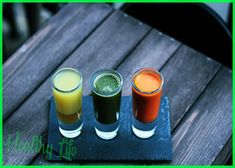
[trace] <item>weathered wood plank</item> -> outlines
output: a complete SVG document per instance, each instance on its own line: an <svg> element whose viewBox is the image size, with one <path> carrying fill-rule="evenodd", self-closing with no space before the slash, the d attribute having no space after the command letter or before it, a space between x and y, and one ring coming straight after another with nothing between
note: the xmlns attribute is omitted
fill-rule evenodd
<svg viewBox="0 0 235 168"><path fill-rule="evenodd" d="M130 81L126 80L131 78L132 73L142 66L154 66L158 68L159 68L164 65L164 64L177 49L179 48L180 44L178 41L176 41L156 30L152 30L135 49L125 60L125 61L121 63L117 70L122 74L124 80L123 87L123 94L125 95L129 95L130 93ZM31 163L34 164L53 164L55 163L46 161L42 155L38 155L38 157ZM121 164L119 163L108 163L111 164ZM80 164L78 163L69 163L72 164ZM98 164L106 164L102 162ZM65 164L63 163L56 163L59 164ZM88 163L82 163L85 164L90 164Z"/></svg>
<svg viewBox="0 0 235 168"><path fill-rule="evenodd" d="M105 68L115 68L123 59L138 43L150 29L147 25L141 24L136 20L118 11L115 12L94 32L87 39L60 67L70 67L77 68L82 72L84 80L84 94L88 94L90 91L88 82L90 75L98 69ZM14 136L16 131L19 131L24 140L29 140L34 135L41 135L42 133L47 131L49 107L49 100L51 95L50 78L48 78L12 115L9 119L5 121L3 128L4 135L4 141L6 141L6 135L10 135ZM3 147L3 156L4 164L28 164L37 153L18 153L14 151L14 146L12 146L6 150L6 146Z"/></svg>
<svg viewBox="0 0 235 168"><path fill-rule="evenodd" d="M142 67L153 67L156 69L160 69L172 55L175 51L179 48L180 44L179 42L167 36L156 30L152 30L151 32L146 38L121 65L117 69L121 74L124 80L122 94L125 95L130 95L131 93L131 78L135 71L136 71Z"/></svg>
<svg viewBox="0 0 235 168"><path fill-rule="evenodd" d="M232 78L231 71L224 67L223 67L209 85L207 89L203 93L198 100L189 111L187 115L174 133L173 139L174 149L174 159L172 164L203 165L209 165L213 163L225 145L229 140L232 134Z"/></svg>
<svg viewBox="0 0 235 168"><path fill-rule="evenodd" d="M5 119L39 86L48 76L51 72L58 67L61 63L94 29L101 21L105 19L112 10L110 7L100 4L70 4L62 12L57 15L27 43L18 50L11 60L9 60L4 66L3 73L3 98L4 104L3 109Z"/></svg>
<svg viewBox="0 0 235 168"><path fill-rule="evenodd" d="M171 126L172 130L173 130L189 109L194 102L206 87L207 85L214 76L219 69L221 65L217 62L213 60L186 46L182 46L175 55L167 64L162 70L163 75L165 84L164 83L163 91L165 95L169 96L170 100L171 116Z"/></svg>
<svg viewBox="0 0 235 168"><path fill-rule="evenodd" d="M232 134L228 141L223 147L223 148L220 152L216 157L212 164L215 165L223 165L227 163L232 155Z"/></svg>
<svg viewBox="0 0 235 168"><path fill-rule="evenodd" d="M78 13L79 9L82 5L81 6L69 4L69 5L64 6L58 13L53 16L41 26L39 30L21 46L4 64L3 66L4 72L3 78L5 83L9 77L28 59L32 58L31 56L32 54L33 56L36 51L36 49L43 47L48 41L58 33L68 21L72 19L72 17ZM57 21L60 20L60 22Z"/></svg>

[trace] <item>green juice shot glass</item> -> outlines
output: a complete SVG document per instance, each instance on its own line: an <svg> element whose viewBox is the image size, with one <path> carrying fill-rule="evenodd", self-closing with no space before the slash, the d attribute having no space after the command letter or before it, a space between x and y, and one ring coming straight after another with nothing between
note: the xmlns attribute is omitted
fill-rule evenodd
<svg viewBox="0 0 235 168"><path fill-rule="evenodd" d="M95 130L98 137L105 140L113 139L117 134L119 127L119 123L121 99L121 94L123 82L122 76L116 71L109 69L104 69L98 71L93 74L90 80L90 83L92 91L92 96L94 109L95 121Z"/></svg>

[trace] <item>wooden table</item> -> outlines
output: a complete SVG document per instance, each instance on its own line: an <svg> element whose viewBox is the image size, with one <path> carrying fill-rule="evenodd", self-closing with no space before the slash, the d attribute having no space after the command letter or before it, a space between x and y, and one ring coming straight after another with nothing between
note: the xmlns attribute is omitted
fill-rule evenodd
<svg viewBox="0 0 235 168"><path fill-rule="evenodd" d="M7 147L6 144L8 135L16 136L16 132L20 133L21 140L26 141L37 135L43 136L44 143L46 142L48 125L49 109L49 100L52 93L50 83L51 76L58 68L65 67L77 68L82 72L84 79L84 95L90 95L89 78L96 70L104 68L112 68L120 72L124 80L123 95L131 95L131 76L138 69L142 67L152 67L162 72L165 79L164 88L164 94L170 97L172 138L173 144L173 161L159 164L171 164L175 165L184 164L208 165L213 164L222 164L231 156L232 116L232 74L231 70L212 59L198 52L174 39L120 11L114 10L110 6L102 4L68 4L54 16L9 59L3 66L3 120L3 164L65 164L63 163L51 163L45 160L42 154L17 152L13 146ZM80 164L78 163L65 163L69 164Z"/></svg>

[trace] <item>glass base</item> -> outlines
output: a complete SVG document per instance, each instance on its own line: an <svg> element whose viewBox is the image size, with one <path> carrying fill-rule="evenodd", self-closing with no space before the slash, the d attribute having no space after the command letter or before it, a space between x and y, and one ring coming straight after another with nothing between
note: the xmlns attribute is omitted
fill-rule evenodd
<svg viewBox="0 0 235 168"><path fill-rule="evenodd" d="M82 123L77 129L73 130L65 130L60 127L59 128L60 133L65 137L68 138L73 138L77 137L81 134L83 125Z"/></svg>
<svg viewBox="0 0 235 168"><path fill-rule="evenodd" d="M99 122L96 119L95 122L95 131L98 137L102 138L100 139L108 140L112 139L117 136L117 134L119 127L119 120L118 120L115 122L111 124L103 124Z"/></svg>
<svg viewBox="0 0 235 168"><path fill-rule="evenodd" d="M148 138L152 137L154 135L156 126L156 119L153 121L149 123L144 123L138 120L134 117L133 116L133 120L132 129L134 133L137 137L145 139Z"/></svg>
<svg viewBox="0 0 235 168"><path fill-rule="evenodd" d="M134 127L134 125L132 125L132 129L134 133L137 137L142 138L144 139L149 138L153 136L155 132L155 128L156 128L155 126L152 130L146 131L140 130Z"/></svg>
<svg viewBox="0 0 235 168"><path fill-rule="evenodd" d="M117 135L117 134L119 127L117 127L114 131L108 132L101 131L95 127L95 129L97 136L101 138L101 139L108 140L115 138Z"/></svg>

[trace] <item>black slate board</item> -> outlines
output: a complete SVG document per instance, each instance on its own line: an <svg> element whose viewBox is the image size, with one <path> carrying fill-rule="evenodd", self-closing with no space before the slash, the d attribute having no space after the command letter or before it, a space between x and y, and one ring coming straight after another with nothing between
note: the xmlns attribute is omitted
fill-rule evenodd
<svg viewBox="0 0 235 168"><path fill-rule="evenodd" d="M132 117L132 100L130 96L123 96L122 99L120 117L120 125L118 135L114 139L106 141L99 138L96 134L94 128L94 119L92 99L90 96L83 96L83 109L82 113L83 117L83 130L82 134L78 137L74 139L67 139L62 136L59 132L58 127L58 122L56 117L54 100L52 96L51 102L50 117L49 123L48 138L48 144L52 145L53 151L52 156L46 156L46 159L52 161L121 161L158 161L163 160L168 161L172 160L172 145L170 127L169 101L168 97L162 97L161 103L161 107L158 119L157 120L157 127L154 136L148 139L141 139L135 136L131 129ZM72 156L64 155L65 151L64 144L63 148L63 154L59 154L61 149L59 143L63 140L71 141L73 148L69 148L74 150L74 155ZM69 149L68 144L66 149Z"/></svg>

